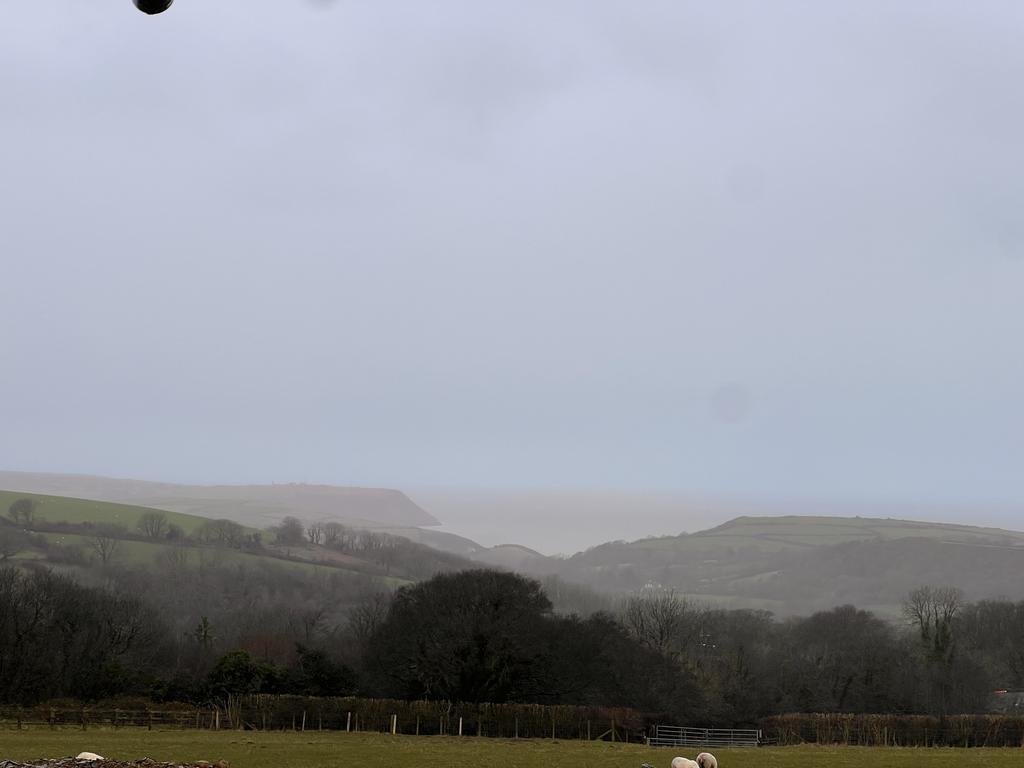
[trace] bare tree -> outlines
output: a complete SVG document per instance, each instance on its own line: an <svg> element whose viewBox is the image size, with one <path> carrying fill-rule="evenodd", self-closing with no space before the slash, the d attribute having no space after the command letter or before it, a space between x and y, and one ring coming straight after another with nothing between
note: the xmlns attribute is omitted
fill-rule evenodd
<svg viewBox="0 0 1024 768"><path fill-rule="evenodd" d="M215 639L212 626L207 616L203 615L196 627L187 635L195 640L197 644L204 648L208 648Z"/></svg>
<svg viewBox="0 0 1024 768"><path fill-rule="evenodd" d="M158 563L173 574L178 574L188 567L190 560L190 550L186 547L182 545L171 545L163 548L157 556Z"/></svg>
<svg viewBox="0 0 1024 768"><path fill-rule="evenodd" d="M383 593L378 593L369 597L353 608L348 616L348 627L355 641L356 647L364 651L368 648L372 637L387 616L391 601L390 595Z"/></svg>
<svg viewBox="0 0 1024 768"><path fill-rule="evenodd" d="M328 546L334 546L341 542L346 530L345 526L335 521L325 523L323 527L324 537L324 543Z"/></svg>
<svg viewBox="0 0 1024 768"><path fill-rule="evenodd" d="M26 498L20 498L11 503L8 512L9 517L16 523L25 528L30 528L34 522L37 507L37 503L34 499Z"/></svg>
<svg viewBox="0 0 1024 768"><path fill-rule="evenodd" d="M305 536L305 530L302 522L298 519L292 516L286 516L276 530L276 543L286 545L297 545L303 543Z"/></svg>
<svg viewBox="0 0 1024 768"><path fill-rule="evenodd" d="M958 689L963 681L957 662L955 625L963 606L963 598L960 590L950 587L935 587L923 586L912 591L904 601L903 612L907 620L918 632L923 663L921 679L929 710L941 714L947 714L958 706Z"/></svg>
<svg viewBox="0 0 1024 768"><path fill-rule="evenodd" d="M327 610L319 604L290 610L288 614L288 623L292 632L301 636L307 645L313 642L316 634L322 630L326 622Z"/></svg>
<svg viewBox="0 0 1024 768"><path fill-rule="evenodd" d="M244 527L233 521L225 519L217 519L203 523L193 534L196 539L204 543L227 547L240 548L244 542L246 537Z"/></svg>
<svg viewBox="0 0 1024 768"><path fill-rule="evenodd" d="M392 567L401 561L401 554L398 547L394 542L385 540L380 550L377 552L376 559L385 569L385 574L390 574Z"/></svg>
<svg viewBox="0 0 1024 768"><path fill-rule="evenodd" d="M161 511L152 511L144 514L138 520L137 527L145 536L151 539L161 539L165 537L167 533L169 525L167 515Z"/></svg>
<svg viewBox="0 0 1024 768"><path fill-rule="evenodd" d="M324 538L324 527L322 523L314 522L309 525L306 530L306 534L311 544L318 545L322 543Z"/></svg>
<svg viewBox="0 0 1024 768"><path fill-rule="evenodd" d="M639 642L668 656L678 658L700 633L700 615L704 610L673 590L649 589L627 597L621 611L621 619L627 629Z"/></svg>
<svg viewBox="0 0 1024 768"><path fill-rule="evenodd" d="M117 553L125 533L124 529L117 526L101 526L88 541L89 546L98 557L104 566L108 565Z"/></svg>
<svg viewBox="0 0 1024 768"><path fill-rule="evenodd" d="M964 604L962 593L957 588L922 586L912 591L903 603L903 614L918 631L923 646L930 658L935 661L948 660L952 652L953 642L953 625Z"/></svg>

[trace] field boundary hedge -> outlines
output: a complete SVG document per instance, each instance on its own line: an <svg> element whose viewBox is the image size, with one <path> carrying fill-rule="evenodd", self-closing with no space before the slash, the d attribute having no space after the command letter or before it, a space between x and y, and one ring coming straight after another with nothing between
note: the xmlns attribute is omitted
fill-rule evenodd
<svg viewBox="0 0 1024 768"><path fill-rule="evenodd" d="M763 719L759 724L767 741L781 745L815 744L918 747L1024 747L1024 715L955 715L945 716L862 714L790 714Z"/></svg>

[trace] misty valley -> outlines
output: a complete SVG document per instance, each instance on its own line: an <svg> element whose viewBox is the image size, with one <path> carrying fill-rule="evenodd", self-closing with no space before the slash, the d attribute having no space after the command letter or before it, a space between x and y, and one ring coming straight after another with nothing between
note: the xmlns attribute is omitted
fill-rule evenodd
<svg viewBox="0 0 1024 768"><path fill-rule="evenodd" d="M457 706L459 729L490 736L554 732L568 738L607 736L606 719L619 739L643 740L658 722L706 728L753 728L787 744L823 727L785 719L793 713L936 717L1015 713L1024 685L1024 604L1004 597L1021 591L1024 533L887 519L820 517L742 517L703 532L604 544L567 557L547 557L521 546L484 547L457 536L430 531L436 520L398 492L319 487L162 487L162 499L143 486L153 507L123 502L147 500L116 480L6 475L10 482L51 490L74 482L94 499L12 490L0 494L0 693L5 707L118 709L211 708L233 728L289 722L288 714L255 702L290 699L322 728L356 728L439 734L454 729L450 707ZM394 724L358 702L392 701ZM548 725L533 725L525 705L552 708ZM898 720L887 726L908 744L917 739ZM344 699L347 718L319 703ZM867 739L867 723L844 738ZM234 519L195 514L230 510ZM953 739L936 727L930 740ZM424 702L418 711L398 702Z"/></svg>

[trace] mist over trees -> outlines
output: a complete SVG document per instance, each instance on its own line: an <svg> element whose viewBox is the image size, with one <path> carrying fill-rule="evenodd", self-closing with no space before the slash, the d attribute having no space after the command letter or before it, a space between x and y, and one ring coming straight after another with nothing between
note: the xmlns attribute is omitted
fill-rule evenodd
<svg viewBox="0 0 1024 768"><path fill-rule="evenodd" d="M147 569L108 565L101 580L89 586L40 568L36 573L0 565L0 696L9 703L31 704L62 697L92 700L121 695L201 702L219 701L231 693L388 696L476 702L525 702L627 706L678 722L709 725L740 725L785 712L883 712L939 714L986 711L992 690L1024 685L1024 655L1017 642L1024 630L1024 603L993 601L969 604L955 591L926 587L907 596L905 620L894 624L850 605L780 622L765 611L716 609L668 591L647 589L623 600L610 611L556 613L541 583L510 573L482 570L444 573L388 594L369 576L218 564L214 557L187 564L172 556Z"/></svg>

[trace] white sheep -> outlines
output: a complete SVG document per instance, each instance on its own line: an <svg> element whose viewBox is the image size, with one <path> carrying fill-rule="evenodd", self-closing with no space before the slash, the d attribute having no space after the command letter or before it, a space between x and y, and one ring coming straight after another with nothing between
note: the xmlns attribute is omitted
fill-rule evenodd
<svg viewBox="0 0 1024 768"><path fill-rule="evenodd" d="M671 768L700 768L700 765L696 761L680 756L676 756L671 762Z"/></svg>
<svg viewBox="0 0 1024 768"><path fill-rule="evenodd" d="M718 762L713 754L705 752L701 752L696 758L696 762L700 768L718 768Z"/></svg>
<svg viewBox="0 0 1024 768"><path fill-rule="evenodd" d="M96 761L102 760L106 759L96 753L88 752L81 752L76 756L75 760L88 761Z"/></svg>

